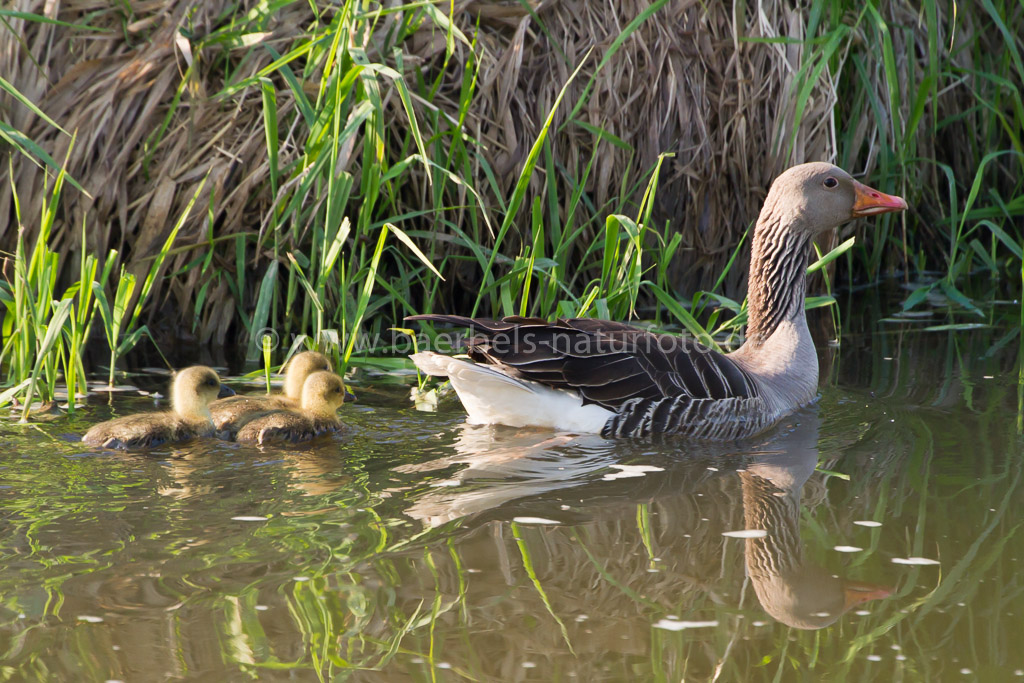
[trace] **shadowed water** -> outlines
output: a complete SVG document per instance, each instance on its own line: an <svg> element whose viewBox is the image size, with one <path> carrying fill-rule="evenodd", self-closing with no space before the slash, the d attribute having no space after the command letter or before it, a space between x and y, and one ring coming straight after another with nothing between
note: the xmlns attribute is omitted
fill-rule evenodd
<svg viewBox="0 0 1024 683"><path fill-rule="evenodd" d="M438 413L417 412L400 377L363 377L359 402L342 410L353 432L304 448L266 449L210 441L136 454L91 451L70 440L112 411L100 402L74 418L0 427L0 680L680 681L1014 680L1024 675L1024 650L1017 641L1024 616L1022 442L1019 435L1018 338L999 326L966 332L918 332L910 325L881 324L876 334L846 338L830 371L824 368L820 402L759 439L741 444L638 443L515 429L465 426L457 401L443 400ZM116 398L116 414L150 408L153 400Z"/></svg>

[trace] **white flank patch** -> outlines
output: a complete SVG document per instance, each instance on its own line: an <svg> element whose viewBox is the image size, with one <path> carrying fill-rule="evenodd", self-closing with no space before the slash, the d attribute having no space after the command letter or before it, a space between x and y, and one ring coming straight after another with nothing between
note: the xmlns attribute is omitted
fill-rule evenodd
<svg viewBox="0 0 1024 683"><path fill-rule="evenodd" d="M537 517L521 516L523 517L516 517L511 521L524 524L539 524L543 525L548 524L560 524L560 521Z"/></svg>
<svg viewBox="0 0 1024 683"><path fill-rule="evenodd" d="M79 615L77 618L78 620L83 621L90 623L100 623L104 620L100 617L88 615Z"/></svg>
<svg viewBox="0 0 1024 683"><path fill-rule="evenodd" d="M939 561L932 559L920 557L910 557L906 558L893 558L892 562L896 564L909 565L917 565L921 566L928 565L940 565Z"/></svg>
<svg viewBox="0 0 1024 683"><path fill-rule="evenodd" d="M879 527L883 525L879 522L868 520L862 520L852 522L856 525L867 527Z"/></svg>
<svg viewBox="0 0 1024 683"><path fill-rule="evenodd" d="M679 631L687 629L698 628L716 627L720 624L717 620L707 621L686 621L667 619L661 619L652 626L669 631Z"/></svg>
<svg viewBox="0 0 1024 683"><path fill-rule="evenodd" d="M459 480L451 479L449 480L442 480L434 482L431 482L430 486L435 488L448 487L457 487L461 485L461 483Z"/></svg>
<svg viewBox="0 0 1024 683"><path fill-rule="evenodd" d="M664 469L656 466L634 465L611 465L611 467L620 470L620 472L605 474L602 479L607 480L645 476L646 473L664 471Z"/></svg>
<svg viewBox="0 0 1024 683"><path fill-rule="evenodd" d="M263 516L236 516L231 518L232 520L236 521L255 522L262 521L266 521L270 518Z"/></svg>
<svg viewBox="0 0 1024 683"><path fill-rule="evenodd" d="M839 545L834 547L835 551L847 553L859 552L863 550L863 548L853 546Z"/></svg>
<svg viewBox="0 0 1024 683"><path fill-rule="evenodd" d="M767 536L767 531L762 529L748 529L744 530L740 530L723 532L722 535L726 537L737 538L763 538Z"/></svg>
<svg viewBox="0 0 1024 683"><path fill-rule="evenodd" d="M614 413L595 404L583 405L582 398L574 392L555 389L538 383L511 377L495 366L470 362L429 352L420 352L410 356L419 369L429 375L447 376L467 412L467 421L471 424L502 424L515 427L531 426L576 433L599 433Z"/></svg>

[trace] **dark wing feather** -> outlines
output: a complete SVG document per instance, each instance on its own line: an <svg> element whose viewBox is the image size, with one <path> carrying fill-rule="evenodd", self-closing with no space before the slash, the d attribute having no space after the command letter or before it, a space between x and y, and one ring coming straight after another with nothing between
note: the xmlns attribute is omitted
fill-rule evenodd
<svg viewBox="0 0 1024 683"><path fill-rule="evenodd" d="M534 318L510 317L501 320L477 319L451 315L422 315L406 318L470 328L473 335L466 340L468 355L478 362L499 365L510 374L554 387L577 390L587 403L594 403L616 411L629 402L686 398L697 400L749 399L758 397L756 386L750 376L724 355L682 337L652 333L623 323L590 319L562 319L552 322ZM638 411L634 419L650 421L652 425L636 427L643 431L673 422L680 407L667 404L652 411Z"/></svg>

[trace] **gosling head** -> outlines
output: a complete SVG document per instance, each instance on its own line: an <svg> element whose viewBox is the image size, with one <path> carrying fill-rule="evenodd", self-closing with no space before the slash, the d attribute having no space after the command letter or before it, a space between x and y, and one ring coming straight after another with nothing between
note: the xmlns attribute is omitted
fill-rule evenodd
<svg viewBox="0 0 1024 683"><path fill-rule="evenodd" d="M210 419L209 404L218 398L222 391L222 386L216 372L207 366L193 366L178 371L173 375L171 390L171 396L173 411L180 417L188 419ZM225 391L231 391L225 387Z"/></svg>
<svg viewBox="0 0 1024 683"><path fill-rule="evenodd" d="M334 415L340 406L345 402L347 394L343 380L338 375L328 371L317 371L307 377L303 385L302 396L302 409L313 413Z"/></svg>
<svg viewBox="0 0 1024 683"><path fill-rule="evenodd" d="M299 401L301 398L305 381L312 373L320 371L331 371L331 365L327 357L316 351L304 351L293 356L287 363L285 379L285 395L289 398Z"/></svg>
<svg viewBox="0 0 1024 683"><path fill-rule="evenodd" d="M907 210L907 202L898 196L888 195L865 185L854 179L845 171L829 163L813 162L792 167L777 177L772 185L762 211L761 220L771 219L780 221L794 230L799 230L813 234L826 231L858 217Z"/></svg>

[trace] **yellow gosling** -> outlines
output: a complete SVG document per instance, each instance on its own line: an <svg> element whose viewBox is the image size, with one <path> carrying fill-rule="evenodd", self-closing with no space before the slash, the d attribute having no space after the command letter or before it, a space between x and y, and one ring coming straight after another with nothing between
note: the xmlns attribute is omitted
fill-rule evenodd
<svg viewBox="0 0 1024 683"><path fill-rule="evenodd" d="M126 416L95 425L83 436L82 441L91 446L125 449L154 447L166 443L179 442L198 437L212 435L215 431L210 412L210 404L223 392L232 392L222 385L216 372L207 366L192 366L179 371L174 375L170 389L172 410Z"/></svg>
<svg viewBox="0 0 1024 683"><path fill-rule="evenodd" d="M323 434L337 431L345 427L335 413L345 401L346 391L342 378L330 372L320 371L308 376L302 388L301 410L275 410L255 417L246 423L238 431L236 441L262 444L271 441L303 442Z"/></svg>
<svg viewBox="0 0 1024 683"><path fill-rule="evenodd" d="M284 394L264 395L241 395L215 401L210 407L213 423L217 429L233 434L244 424L255 416L272 410L289 409L299 409L301 405L301 395L304 382L314 372L331 370L330 362L323 354L313 351L306 351L297 354L290 359L285 370L285 379Z"/></svg>

